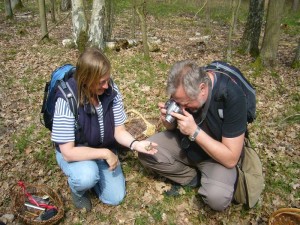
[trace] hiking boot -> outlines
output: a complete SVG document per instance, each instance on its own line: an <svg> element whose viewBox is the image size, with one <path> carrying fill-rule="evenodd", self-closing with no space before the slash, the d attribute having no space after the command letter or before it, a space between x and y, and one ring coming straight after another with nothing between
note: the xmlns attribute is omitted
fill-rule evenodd
<svg viewBox="0 0 300 225"><path fill-rule="evenodd" d="M197 174L188 184L187 184L183 186L177 183L173 182L172 181L171 188L171 189L167 191L163 192L166 194L164 195L171 196L179 196L180 194L179 192L181 187L188 187L195 188L200 186L200 177L198 173Z"/></svg>
<svg viewBox="0 0 300 225"><path fill-rule="evenodd" d="M163 193L167 196L171 196L175 197L173 196L178 196L180 195L179 190L181 187L181 185L176 184L172 184L171 187L171 189L167 191L166 191Z"/></svg>
<svg viewBox="0 0 300 225"><path fill-rule="evenodd" d="M73 204L74 204L76 208L81 209L85 208L87 210L85 211L90 211L92 209L92 205L89 197L87 193L86 193L82 196L80 197L76 195L72 192L71 191L72 201L73 199Z"/></svg>

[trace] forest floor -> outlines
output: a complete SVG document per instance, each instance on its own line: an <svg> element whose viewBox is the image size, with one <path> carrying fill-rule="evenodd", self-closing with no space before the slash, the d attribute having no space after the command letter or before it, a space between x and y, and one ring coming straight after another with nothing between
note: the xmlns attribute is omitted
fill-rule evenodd
<svg viewBox="0 0 300 225"><path fill-rule="evenodd" d="M105 205L92 196L93 210L87 213L76 209L72 204L66 178L55 162L54 151L50 141L50 133L40 124L40 113L44 85L53 70L64 63L75 63L79 54L78 50L63 47L62 40L72 36L70 16L50 31L50 41L39 41L39 16L31 13L28 18L17 16L14 21L4 20L4 16L0 16L0 137L0 216L7 214L14 214L14 195L19 180L23 180L26 184L45 184L59 193L63 200L65 213L60 224L214 224L267 224L270 216L275 210L285 207L300 207L300 183L299 179L300 169L300 127L299 120L293 120L299 113L300 86L299 71L290 67L297 43L297 37L282 32L278 53L278 64L272 69L256 67L251 57L238 54L236 50L241 37L243 26L239 27L233 39L233 48L232 63L240 68L255 87L257 94L257 120L249 126L251 140L263 163L265 182L265 188L261 198L255 208L248 210L240 205L233 205L223 212L215 212L208 208L197 195L197 189L182 188L180 197L166 197L163 192L171 187L164 179L155 177L143 168L133 153L125 150L120 157L126 178L127 196L122 204L114 207ZM187 14L162 20L149 16L148 23L149 37L155 37L162 42L158 44L159 50L151 53L151 60L146 62L142 59L142 44L130 48L107 52L113 66L113 76L123 95L126 110L133 108L147 117L158 118L157 102L166 100L165 83L170 66L179 59L195 59L201 66L223 57L227 43L228 26L215 22L211 24L210 34L206 35L199 19ZM113 35L116 38L130 38L130 25L125 13L116 19ZM23 224L16 218L8 224ZM48 26L51 28L54 24L50 22Z"/></svg>

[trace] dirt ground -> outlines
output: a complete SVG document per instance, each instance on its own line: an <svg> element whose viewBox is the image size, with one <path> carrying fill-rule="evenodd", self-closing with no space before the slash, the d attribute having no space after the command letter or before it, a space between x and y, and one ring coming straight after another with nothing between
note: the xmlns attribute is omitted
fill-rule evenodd
<svg viewBox="0 0 300 225"><path fill-rule="evenodd" d="M76 210L71 203L70 194L65 177L54 161L48 131L44 129L40 123L40 107L42 100L44 83L56 67L64 63L75 63L78 56L78 50L63 47L62 40L72 36L70 16L50 31L51 40L47 42L39 42L39 31L38 15L30 14L30 17L16 17L15 21L7 21L2 17L0 24L0 89L0 183L0 215L13 214L14 204L13 199L17 181L22 180L27 183L46 184L56 190L63 199L65 214L60 224L143 224L143 220L150 224L266 224L271 213L278 208L287 207L299 207L299 188L300 122L287 123L297 112L295 108L298 104L298 117L300 92L299 70L290 68L297 42L297 37L282 33L278 54L278 65L272 69L265 68L258 76L251 57L238 55L236 49L242 33L242 26L234 36L232 63L240 68L256 88L258 118L250 127L250 137L263 162L266 187L256 209L246 210L238 205L234 205L222 213L212 212L195 194L197 190L184 190L179 199L165 199L162 191L169 187L168 183L147 173L138 162L134 154L126 151L121 157L123 167L131 172L126 174L127 186L127 197L121 205L114 207L106 206L93 198L93 210L89 213ZM160 39L159 51L151 52L152 61L163 62L171 66L175 61L188 58L196 60L200 66L223 57L227 40L228 27L223 24L213 23L211 33L206 35L198 20L186 15L161 21L149 16L149 36ZM134 47L109 53L113 64L118 65L142 51L142 44ZM114 38L130 38L130 26L125 15L117 18L113 34ZM144 92L149 101L157 102L150 89ZM161 219L156 219L153 212L163 206ZM126 90L126 82L119 82L121 91ZM132 79L130 74L124 74L125 81ZM10 224L23 224L15 218ZM157 71L163 80L168 76ZM161 86L155 87L164 92L163 82ZM284 187L288 188L287 192L281 192ZM137 105L137 109L142 112L142 107ZM125 98L125 105L130 104ZM55 25L50 23L50 27Z"/></svg>

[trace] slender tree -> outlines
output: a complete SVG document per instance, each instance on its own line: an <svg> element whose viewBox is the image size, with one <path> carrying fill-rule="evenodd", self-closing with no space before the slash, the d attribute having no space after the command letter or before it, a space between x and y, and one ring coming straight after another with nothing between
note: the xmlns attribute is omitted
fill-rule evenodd
<svg viewBox="0 0 300 225"><path fill-rule="evenodd" d="M292 63L292 67L295 68L300 68L300 39L299 37L298 44L298 48L297 46L295 57Z"/></svg>
<svg viewBox="0 0 300 225"><path fill-rule="evenodd" d="M207 28L210 28L211 22L211 1L207 1L204 3L207 3L205 9L205 21L206 21L205 23Z"/></svg>
<svg viewBox="0 0 300 225"><path fill-rule="evenodd" d="M237 15L239 11L241 3L241 0L238 0L237 5L236 5L234 10L235 12L233 19L233 33L236 33L238 20L238 15Z"/></svg>
<svg viewBox="0 0 300 225"><path fill-rule="evenodd" d="M114 21L114 10L115 0L105 0L105 14L104 31L104 40L106 41L110 41L111 39L112 32Z"/></svg>
<svg viewBox="0 0 300 225"><path fill-rule="evenodd" d="M10 0L5 0L5 10L6 18L10 19L13 18L13 13Z"/></svg>
<svg viewBox="0 0 300 225"><path fill-rule="evenodd" d="M264 0L250 0L249 3L249 9L247 21L243 35L240 46L241 51L244 53L250 53L251 56L255 57L259 55L259 42L264 13Z"/></svg>
<svg viewBox="0 0 300 225"><path fill-rule="evenodd" d="M56 21L55 12L55 3L56 5L55 0L51 0L51 18L53 23L57 22Z"/></svg>
<svg viewBox="0 0 300 225"><path fill-rule="evenodd" d="M132 12L131 27L130 25L131 29L131 38L134 39L136 38L136 34L137 18L137 13L136 9L137 5L137 0L132 0Z"/></svg>
<svg viewBox="0 0 300 225"><path fill-rule="evenodd" d="M78 49L82 52L84 49L86 45L88 39L87 28L88 30L88 25L85 13L83 2L83 0L72 0L72 15L73 31L74 39Z"/></svg>
<svg viewBox="0 0 300 225"><path fill-rule="evenodd" d="M45 8L45 0L39 0L39 10L41 26L41 33L42 39L50 37L48 35L48 33L47 24Z"/></svg>
<svg viewBox="0 0 300 225"><path fill-rule="evenodd" d="M60 10L63 12L65 12L71 9L71 4L72 6L71 0L61 0L60 6Z"/></svg>
<svg viewBox="0 0 300 225"><path fill-rule="evenodd" d="M299 8L299 0L293 0L292 9L295 13Z"/></svg>
<svg viewBox="0 0 300 225"><path fill-rule="evenodd" d="M280 36L280 26L284 8L285 2L285 0L269 0L267 15L266 26L263 41L261 50L260 55L263 65L270 66L271 66L275 65L276 61L278 47Z"/></svg>
<svg viewBox="0 0 300 225"><path fill-rule="evenodd" d="M148 41L147 34L146 14L146 1L143 1L140 5L136 7L136 11L139 17L141 23L142 35L143 44L144 56L145 59L149 59L150 57Z"/></svg>
<svg viewBox="0 0 300 225"><path fill-rule="evenodd" d="M92 13L90 26L89 33L89 45L98 47L101 49L103 49L105 45L104 44L104 31L105 11L105 0L94 0L93 3L93 8Z"/></svg>
<svg viewBox="0 0 300 225"><path fill-rule="evenodd" d="M11 0L11 6L13 10L17 9L16 10L20 9L24 7L22 1L20 0Z"/></svg>
<svg viewBox="0 0 300 225"><path fill-rule="evenodd" d="M229 63L231 61L232 49L231 43L232 41L232 36L235 24L234 26L234 22L235 23L238 12L239 7L240 3L241 0L232 0L232 15L231 20L230 27L228 35L228 39L227 52L226 58Z"/></svg>

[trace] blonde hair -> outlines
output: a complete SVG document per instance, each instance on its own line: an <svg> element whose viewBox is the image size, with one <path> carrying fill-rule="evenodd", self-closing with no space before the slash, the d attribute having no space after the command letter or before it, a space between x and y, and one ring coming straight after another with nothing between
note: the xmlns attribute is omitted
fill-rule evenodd
<svg viewBox="0 0 300 225"><path fill-rule="evenodd" d="M82 105L88 101L91 103L91 100L94 95L92 92L93 87L101 78L109 73L111 69L111 65L108 59L102 52L102 51L96 48L89 48L84 51L79 57L76 66L76 70L75 79L77 83L78 93L79 104Z"/></svg>

